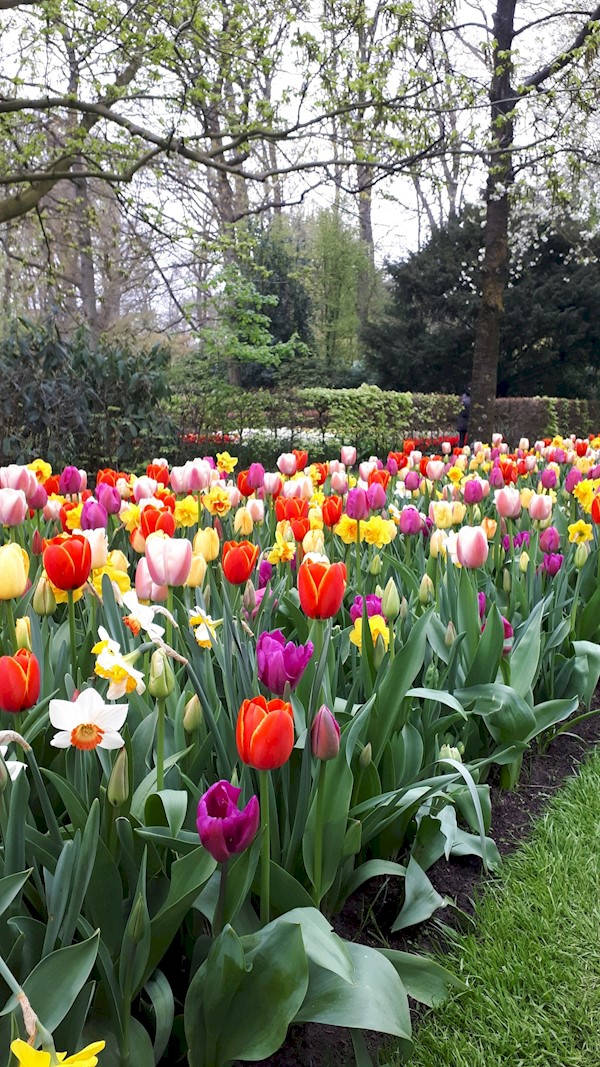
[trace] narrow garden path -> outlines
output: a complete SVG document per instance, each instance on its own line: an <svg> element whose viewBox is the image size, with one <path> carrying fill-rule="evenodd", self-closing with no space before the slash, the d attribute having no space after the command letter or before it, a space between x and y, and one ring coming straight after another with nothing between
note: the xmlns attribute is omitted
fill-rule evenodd
<svg viewBox="0 0 600 1067"><path fill-rule="evenodd" d="M452 936L456 943L442 961L464 980L468 989L452 1001L427 1014L416 1030L411 1067L592 1067L600 1063L600 750L595 750L581 767L579 775L566 783L536 825L531 839L506 861L496 881L487 887L476 906L474 934ZM388 1067L398 1067L404 1060L389 1049L379 1056Z"/></svg>

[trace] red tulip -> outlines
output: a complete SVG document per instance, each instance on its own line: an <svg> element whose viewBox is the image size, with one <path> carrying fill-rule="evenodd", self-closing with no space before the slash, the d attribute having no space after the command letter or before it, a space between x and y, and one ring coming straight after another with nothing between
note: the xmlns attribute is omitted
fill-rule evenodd
<svg viewBox="0 0 600 1067"><path fill-rule="evenodd" d="M298 571L298 590L301 606L306 615L312 618L325 619L333 616L340 610L346 586L346 567L344 563L313 562L305 560Z"/></svg>
<svg viewBox="0 0 600 1067"><path fill-rule="evenodd" d="M386 491L391 477L389 471L385 469L375 469L370 472L368 478L368 485L370 486L376 483L380 484Z"/></svg>
<svg viewBox="0 0 600 1067"><path fill-rule="evenodd" d="M147 466L146 475L151 478L163 486L167 486L169 482L169 468L161 464L151 464Z"/></svg>
<svg viewBox="0 0 600 1067"><path fill-rule="evenodd" d="M33 653L26 649L19 649L14 656L0 656L0 708L8 712L17 713L29 708L37 703L40 691L40 671L38 662Z"/></svg>
<svg viewBox="0 0 600 1067"><path fill-rule="evenodd" d="M319 486L323 485L326 480L328 473L328 468L329 466L327 462L319 462L313 464L313 468L315 472L316 476L316 481Z"/></svg>
<svg viewBox="0 0 600 1067"><path fill-rule="evenodd" d="M290 757L294 743L294 724L291 704L279 699L267 701L263 695L244 700L239 711L236 732L236 742L240 759L246 764L260 770L271 770L282 766Z"/></svg>
<svg viewBox="0 0 600 1067"><path fill-rule="evenodd" d="M225 542L222 548L222 567L225 578L232 584L241 585L247 582L257 562L259 551L259 547L246 540Z"/></svg>
<svg viewBox="0 0 600 1067"><path fill-rule="evenodd" d="M151 506L147 506L142 511L140 517L140 527L143 538L146 539L150 534L160 530L170 537L174 536L176 524L172 512L168 508L160 509Z"/></svg>
<svg viewBox="0 0 600 1067"><path fill-rule="evenodd" d="M322 505L322 515L324 524L328 527L332 527L338 524L341 518L343 507L343 501L342 497L336 495L332 495L325 498Z"/></svg>
<svg viewBox="0 0 600 1067"><path fill-rule="evenodd" d="M297 462L297 471L301 471L304 470L308 461L308 452L304 450L294 449L291 451L296 458Z"/></svg>
<svg viewBox="0 0 600 1067"><path fill-rule="evenodd" d="M237 476L237 487L243 497L250 497L255 490L248 484L248 478L249 470L247 469L239 472Z"/></svg>
<svg viewBox="0 0 600 1067"><path fill-rule="evenodd" d="M49 579L60 590L67 591L80 588L87 580L90 573L92 561L90 544L86 538L79 534L73 534L69 536L60 535L44 542L43 565Z"/></svg>
<svg viewBox="0 0 600 1067"><path fill-rule="evenodd" d="M285 521L290 521L308 517L309 505L308 500L298 497L290 498L278 497L275 503L276 518L278 522Z"/></svg>
<svg viewBox="0 0 600 1067"><path fill-rule="evenodd" d="M290 522L291 528L296 542L301 543L310 529L310 520L307 518L302 518L300 519L292 519Z"/></svg>

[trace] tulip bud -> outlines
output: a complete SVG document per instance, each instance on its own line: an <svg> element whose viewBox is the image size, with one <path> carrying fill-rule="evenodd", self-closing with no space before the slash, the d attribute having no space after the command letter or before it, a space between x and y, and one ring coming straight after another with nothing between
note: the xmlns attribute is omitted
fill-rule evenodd
<svg viewBox="0 0 600 1067"><path fill-rule="evenodd" d="M505 568L503 571L503 590L507 595L510 594L511 588L511 576L509 571Z"/></svg>
<svg viewBox="0 0 600 1067"><path fill-rule="evenodd" d="M439 671L435 663L431 662L428 666L424 675L424 686L427 688L437 688L439 677Z"/></svg>
<svg viewBox="0 0 600 1067"><path fill-rule="evenodd" d="M324 703L316 713L311 730L311 746L313 756L321 761L325 761L335 758L338 754L340 746L340 727L329 708Z"/></svg>
<svg viewBox="0 0 600 1067"><path fill-rule="evenodd" d="M170 695L173 691L175 683L174 673L168 657L162 649L156 649L151 658L150 665L150 673L148 689L151 696L158 699L164 699Z"/></svg>
<svg viewBox="0 0 600 1067"><path fill-rule="evenodd" d="M401 603L397 587L391 576L387 583L382 596L382 613L387 620L391 621L395 620L401 610Z"/></svg>
<svg viewBox="0 0 600 1067"><path fill-rule="evenodd" d="M439 758L441 760L448 759L452 759L459 763L463 762L459 748L445 744L440 747Z"/></svg>
<svg viewBox="0 0 600 1067"><path fill-rule="evenodd" d="M378 634L375 643L373 657L374 669L378 671L382 664L386 651L386 646L381 634Z"/></svg>
<svg viewBox="0 0 600 1067"><path fill-rule="evenodd" d="M17 641L17 649L26 649L31 652L32 651L31 636L31 622L28 616L17 618L15 626Z"/></svg>
<svg viewBox="0 0 600 1067"><path fill-rule="evenodd" d="M369 572L372 576L376 576L380 574L382 569L382 563L381 558L378 553L373 558L369 566Z"/></svg>
<svg viewBox="0 0 600 1067"><path fill-rule="evenodd" d="M519 561L519 569L521 573L525 574L527 571L530 562L530 558L527 552L523 551L520 556Z"/></svg>
<svg viewBox="0 0 600 1067"><path fill-rule="evenodd" d="M451 619L448 623L445 634L444 643L447 648L451 648L456 640L457 634L456 629Z"/></svg>
<svg viewBox="0 0 600 1067"><path fill-rule="evenodd" d="M128 925L130 938L134 944L139 944L143 939L146 927L146 906L141 894L138 894L132 909Z"/></svg>
<svg viewBox="0 0 600 1067"><path fill-rule="evenodd" d="M39 529L37 527L34 531L32 539L31 548L32 554L36 556L41 556L43 549L43 539Z"/></svg>
<svg viewBox="0 0 600 1067"><path fill-rule="evenodd" d="M45 574L42 574L35 589L32 601L33 610L40 616L48 616L53 614L56 609L56 600L51 586L49 580Z"/></svg>
<svg viewBox="0 0 600 1067"><path fill-rule="evenodd" d="M195 693L186 704L184 709L183 720L184 730L188 733L193 733L199 730L203 721L203 713L199 698Z"/></svg>
<svg viewBox="0 0 600 1067"><path fill-rule="evenodd" d="M129 797L129 763L128 758L127 749L124 745L119 751L115 760L110 776L107 787L107 798L109 802L113 807L117 807L125 803Z"/></svg>
<svg viewBox="0 0 600 1067"><path fill-rule="evenodd" d="M399 615L401 620L405 621L408 616L409 608L407 599L403 596L401 600L400 605Z"/></svg>
<svg viewBox="0 0 600 1067"><path fill-rule="evenodd" d="M418 595L418 599L421 605L425 606L432 601L435 593L433 582L428 574L424 574L419 586Z"/></svg>
<svg viewBox="0 0 600 1067"><path fill-rule="evenodd" d="M588 543L580 543L576 549L574 557L574 565L577 570L581 570L584 566L588 558L590 549Z"/></svg>
<svg viewBox="0 0 600 1067"><path fill-rule="evenodd" d="M242 600L244 609L250 614L255 610L257 602L256 597L256 591L253 582L249 579L246 584Z"/></svg>
<svg viewBox="0 0 600 1067"><path fill-rule="evenodd" d="M359 758L359 764L360 768L364 770L369 766L372 761L372 746L370 742L364 746Z"/></svg>

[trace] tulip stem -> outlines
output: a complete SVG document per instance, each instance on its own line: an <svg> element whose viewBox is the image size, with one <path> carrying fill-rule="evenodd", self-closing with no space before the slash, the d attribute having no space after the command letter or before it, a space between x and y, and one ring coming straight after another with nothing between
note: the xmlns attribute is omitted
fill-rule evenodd
<svg viewBox="0 0 600 1067"><path fill-rule="evenodd" d="M358 594L362 594L362 579L361 564L360 541L360 519L358 519L356 527L356 540L355 544L356 554L356 586Z"/></svg>
<svg viewBox="0 0 600 1067"><path fill-rule="evenodd" d="M8 655L14 655L17 650L17 639L15 622L10 601L5 599L4 604L5 627L4 638L5 653Z"/></svg>
<svg viewBox="0 0 600 1067"><path fill-rule="evenodd" d="M321 896L323 845L323 835L325 800L325 785L326 761L321 760L319 768L317 790L316 808L315 839L314 848L313 897L316 907L320 908Z"/></svg>
<svg viewBox="0 0 600 1067"><path fill-rule="evenodd" d="M164 789L164 746L165 724L165 700L161 698L157 698L157 724L156 747L157 790L160 791Z"/></svg>
<svg viewBox="0 0 600 1067"><path fill-rule="evenodd" d="M260 793L260 805L261 823L263 830L263 838L261 852L261 881L260 904L260 917L261 925L265 926L269 921L270 915L270 832L269 809L269 771L259 771Z"/></svg>
<svg viewBox="0 0 600 1067"><path fill-rule="evenodd" d="M228 866L228 861L221 863L219 891L218 898L213 921L213 937L216 938L221 933L224 923L225 906L227 886Z"/></svg>
<svg viewBox="0 0 600 1067"><path fill-rule="evenodd" d="M173 643L173 625L170 618L167 615L166 622L166 643L172 647ZM173 615L174 601L174 596L173 587L169 584L167 594L167 607L170 615Z"/></svg>
<svg viewBox="0 0 600 1067"><path fill-rule="evenodd" d="M67 590L68 606L69 632L70 636L71 664L73 680L77 686L77 654L74 599L73 590Z"/></svg>

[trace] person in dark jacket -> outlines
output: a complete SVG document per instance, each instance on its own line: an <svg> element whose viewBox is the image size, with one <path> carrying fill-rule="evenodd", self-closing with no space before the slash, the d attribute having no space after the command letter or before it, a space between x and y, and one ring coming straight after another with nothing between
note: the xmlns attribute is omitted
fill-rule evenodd
<svg viewBox="0 0 600 1067"><path fill-rule="evenodd" d="M462 409L458 417L457 424L457 430L459 434L459 447L463 447L466 442L468 429L470 409L470 387L467 388L461 397Z"/></svg>

